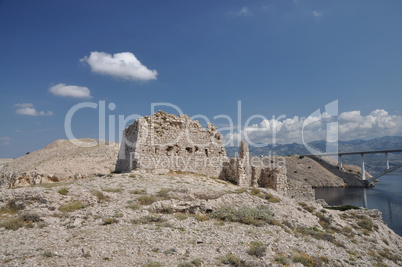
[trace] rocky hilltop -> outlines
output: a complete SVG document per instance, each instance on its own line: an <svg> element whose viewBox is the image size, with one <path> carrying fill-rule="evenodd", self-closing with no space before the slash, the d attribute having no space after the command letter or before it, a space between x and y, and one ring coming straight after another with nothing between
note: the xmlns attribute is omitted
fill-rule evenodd
<svg viewBox="0 0 402 267"><path fill-rule="evenodd" d="M328 209L314 202L301 202L271 189L243 188L221 180L200 175L177 173L162 175L137 172L123 174L111 174L99 177L10 189L0 189L0 266L7 266L280 266L284 265L299 266L401 266L402 238L389 229L381 219L381 213L376 210L361 209L342 211Z"/></svg>
<svg viewBox="0 0 402 267"><path fill-rule="evenodd" d="M60 181L80 178L91 177L95 175L102 175L109 174L115 167L119 144L115 143L106 143L99 145L99 141L95 139L78 139L84 146L78 146L69 140L58 140L50 144L44 148L30 153L24 156L11 161L7 160L0 161L0 187L5 187L20 186Z"/></svg>

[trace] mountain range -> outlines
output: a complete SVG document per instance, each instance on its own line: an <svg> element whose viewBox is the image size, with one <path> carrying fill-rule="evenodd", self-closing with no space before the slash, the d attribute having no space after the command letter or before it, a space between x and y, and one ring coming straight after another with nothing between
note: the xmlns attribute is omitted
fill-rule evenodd
<svg viewBox="0 0 402 267"><path fill-rule="evenodd" d="M338 141L338 151L343 152L364 151L381 150L402 149L402 136L387 136L368 140L361 140L361 139L346 141ZM269 145L262 147L258 147L250 146L249 148L251 156L267 156L274 155L278 156L301 155L311 154L303 144L294 143L290 144L285 144ZM366 170L372 174L378 173L385 169L386 162L384 154L369 154L365 156L365 164ZM342 163L349 164L360 166L361 164L361 157L358 155L342 156ZM308 145L320 151L325 152L328 143L324 140L310 142ZM393 153L389 154L390 166L402 163L402 152L400 153ZM229 157L235 157L239 151L238 147L226 147L226 152ZM329 143L328 146L333 146L335 143Z"/></svg>

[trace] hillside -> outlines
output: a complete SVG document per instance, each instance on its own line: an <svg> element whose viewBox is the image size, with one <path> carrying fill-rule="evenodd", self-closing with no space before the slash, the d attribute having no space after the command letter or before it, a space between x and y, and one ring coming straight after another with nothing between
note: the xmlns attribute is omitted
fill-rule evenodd
<svg viewBox="0 0 402 267"><path fill-rule="evenodd" d="M345 211L329 210L314 202L302 202L269 189L245 189L219 180L193 174L177 174L157 175L136 172L129 174L114 174L63 183L45 184L13 189L0 189L0 265L5 266L199 266L277 266L286 265L299 266L308 263L312 266L401 266L402 239L386 226L379 211L363 209Z"/></svg>
<svg viewBox="0 0 402 267"><path fill-rule="evenodd" d="M394 149L402 149L402 137L396 136L392 137L383 137L370 140L363 140L341 141L338 142L338 146L339 152L364 151ZM278 156L299 155L311 154L302 144L292 143L294 144L279 144L275 146L270 145L260 148L251 146L249 147L251 155L258 156L262 155L267 156L274 154ZM385 156L380 154L371 154L365 156L366 171L372 174L383 171L385 167ZM342 159L345 164L360 166L361 162L361 159L359 155L353 156L344 156ZM402 153L395 153L389 155L390 164L391 166L402 163ZM322 140L309 143L309 145L320 151L325 151L326 147L326 140ZM226 147L226 149L228 156L233 157L238 153L238 147Z"/></svg>
<svg viewBox="0 0 402 267"><path fill-rule="evenodd" d="M288 179L300 181L310 184L313 188L320 187L357 187L365 186L361 179L360 171L361 171L360 167L352 165L343 165L345 171L340 172L336 165L337 161L327 158L323 160L315 158L294 156L285 157ZM367 173L366 173L367 177L371 176Z"/></svg>
<svg viewBox="0 0 402 267"><path fill-rule="evenodd" d="M89 147L81 147L77 146L68 140L58 140L50 144L44 148L24 156L0 165L0 187L4 186L8 187L13 186L34 184L61 181L65 180L109 174L115 167L119 145L115 143L106 143L106 145L97 145L98 140L92 139L80 139L80 141L90 145L95 144L95 146Z"/></svg>

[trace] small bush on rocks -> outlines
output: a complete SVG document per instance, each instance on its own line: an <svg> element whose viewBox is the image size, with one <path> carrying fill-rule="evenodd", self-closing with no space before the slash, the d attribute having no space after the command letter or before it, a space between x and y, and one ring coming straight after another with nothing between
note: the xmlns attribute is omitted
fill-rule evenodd
<svg viewBox="0 0 402 267"><path fill-rule="evenodd" d="M85 208L85 205L80 201L75 201L68 203L59 207L59 211L66 212L73 212L77 210Z"/></svg>
<svg viewBox="0 0 402 267"><path fill-rule="evenodd" d="M139 224L156 223L162 223L167 221L167 220L160 216L156 216L150 215L149 216L145 216L138 219L135 219L131 220L131 223L135 224Z"/></svg>
<svg viewBox="0 0 402 267"><path fill-rule="evenodd" d="M68 188L64 187L60 189L57 191L57 192L62 195L67 195L69 191Z"/></svg>
<svg viewBox="0 0 402 267"><path fill-rule="evenodd" d="M101 202L109 201L109 197L104 194L101 192L97 190L92 190L91 192L96 198L97 196L98 202L99 203L103 203Z"/></svg>
<svg viewBox="0 0 402 267"><path fill-rule="evenodd" d="M267 209L266 207L254 208L249 207L245 206L244 207L236 208L232 206L226 205L227 206L222 206L217 209L211 213L211 217L214 218L225 221L233 222L237 222L245 224L250 224L258 226L264 225L262 224L266 223L270 223L272 219L272 212Z"/></svg>
<svg viewBox="0 0 402 267"><path fill-rule="evenodd" d="M5 207L0 207L0 215L3 214L7 214L5 213L11 214L15 214L24 209L25 208L23 204L16 204L15 200L9 200Z"/></svg>
<svg viewBox="0 0 402 267"><path fill-rule="evenodd" d="M247 253L251 255L259 258L265 256L267 247L261 242L255 241L254 241L250 243L249 248L247 251Z"/></svg>
<svg viewBox="0 0 402 267"><path fill-rule="evenodd" d="M219 259L222 264L226 264L231 266L242 267L249 267L250 265L246 263L247 262L237 257L231 253L229 253Z"/></svg>
<svg viewBox="0 0 402 267"><path fill-rule="evenodd" d="M371 218L368 217L363 215L360 219L359 218L358 224L360 227L369 231L372 231L373 226L373 222Z"/></svg>
<svg viewBox="0 0 402 267"><path fill-rule="evenodd" d="M138 197L137 201L138 201L139 204L144 205L149 205L153 203L157 200L155 196L141 195L143 196Z"/></svg>

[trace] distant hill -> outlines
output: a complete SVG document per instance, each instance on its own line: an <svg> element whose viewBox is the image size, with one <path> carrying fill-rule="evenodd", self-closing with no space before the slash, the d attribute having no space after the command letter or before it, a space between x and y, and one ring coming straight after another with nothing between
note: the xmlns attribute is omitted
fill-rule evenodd
<svg viewBox="0 0 402 267"><path fill-rule="evenodd" d="M402 137L399 136L375 138L371 140L363 140L339 141L338 144L339 152L364 151L395 149L402 149ZM293 143L291 144L279 144L275 146L270 145L263 147L254 147L250 146L250 154L256 156L262 155L267 156L271 155L284 156L297 154L298 155L311 154L302 144ZM365 155L365 165L367 171L373 174L380 172L385 168L385 156L382 154ZM343 163L360 166L362 160L358 154L353 156L343 156ZM402 163L402 153L389 154L390 164L391 166ZM310 142L309 145L321 151L325 151L326 147L326 141L324 140ZM226 152L229 157L234 157L239 151L237 147L226 147Z"/></svg>

